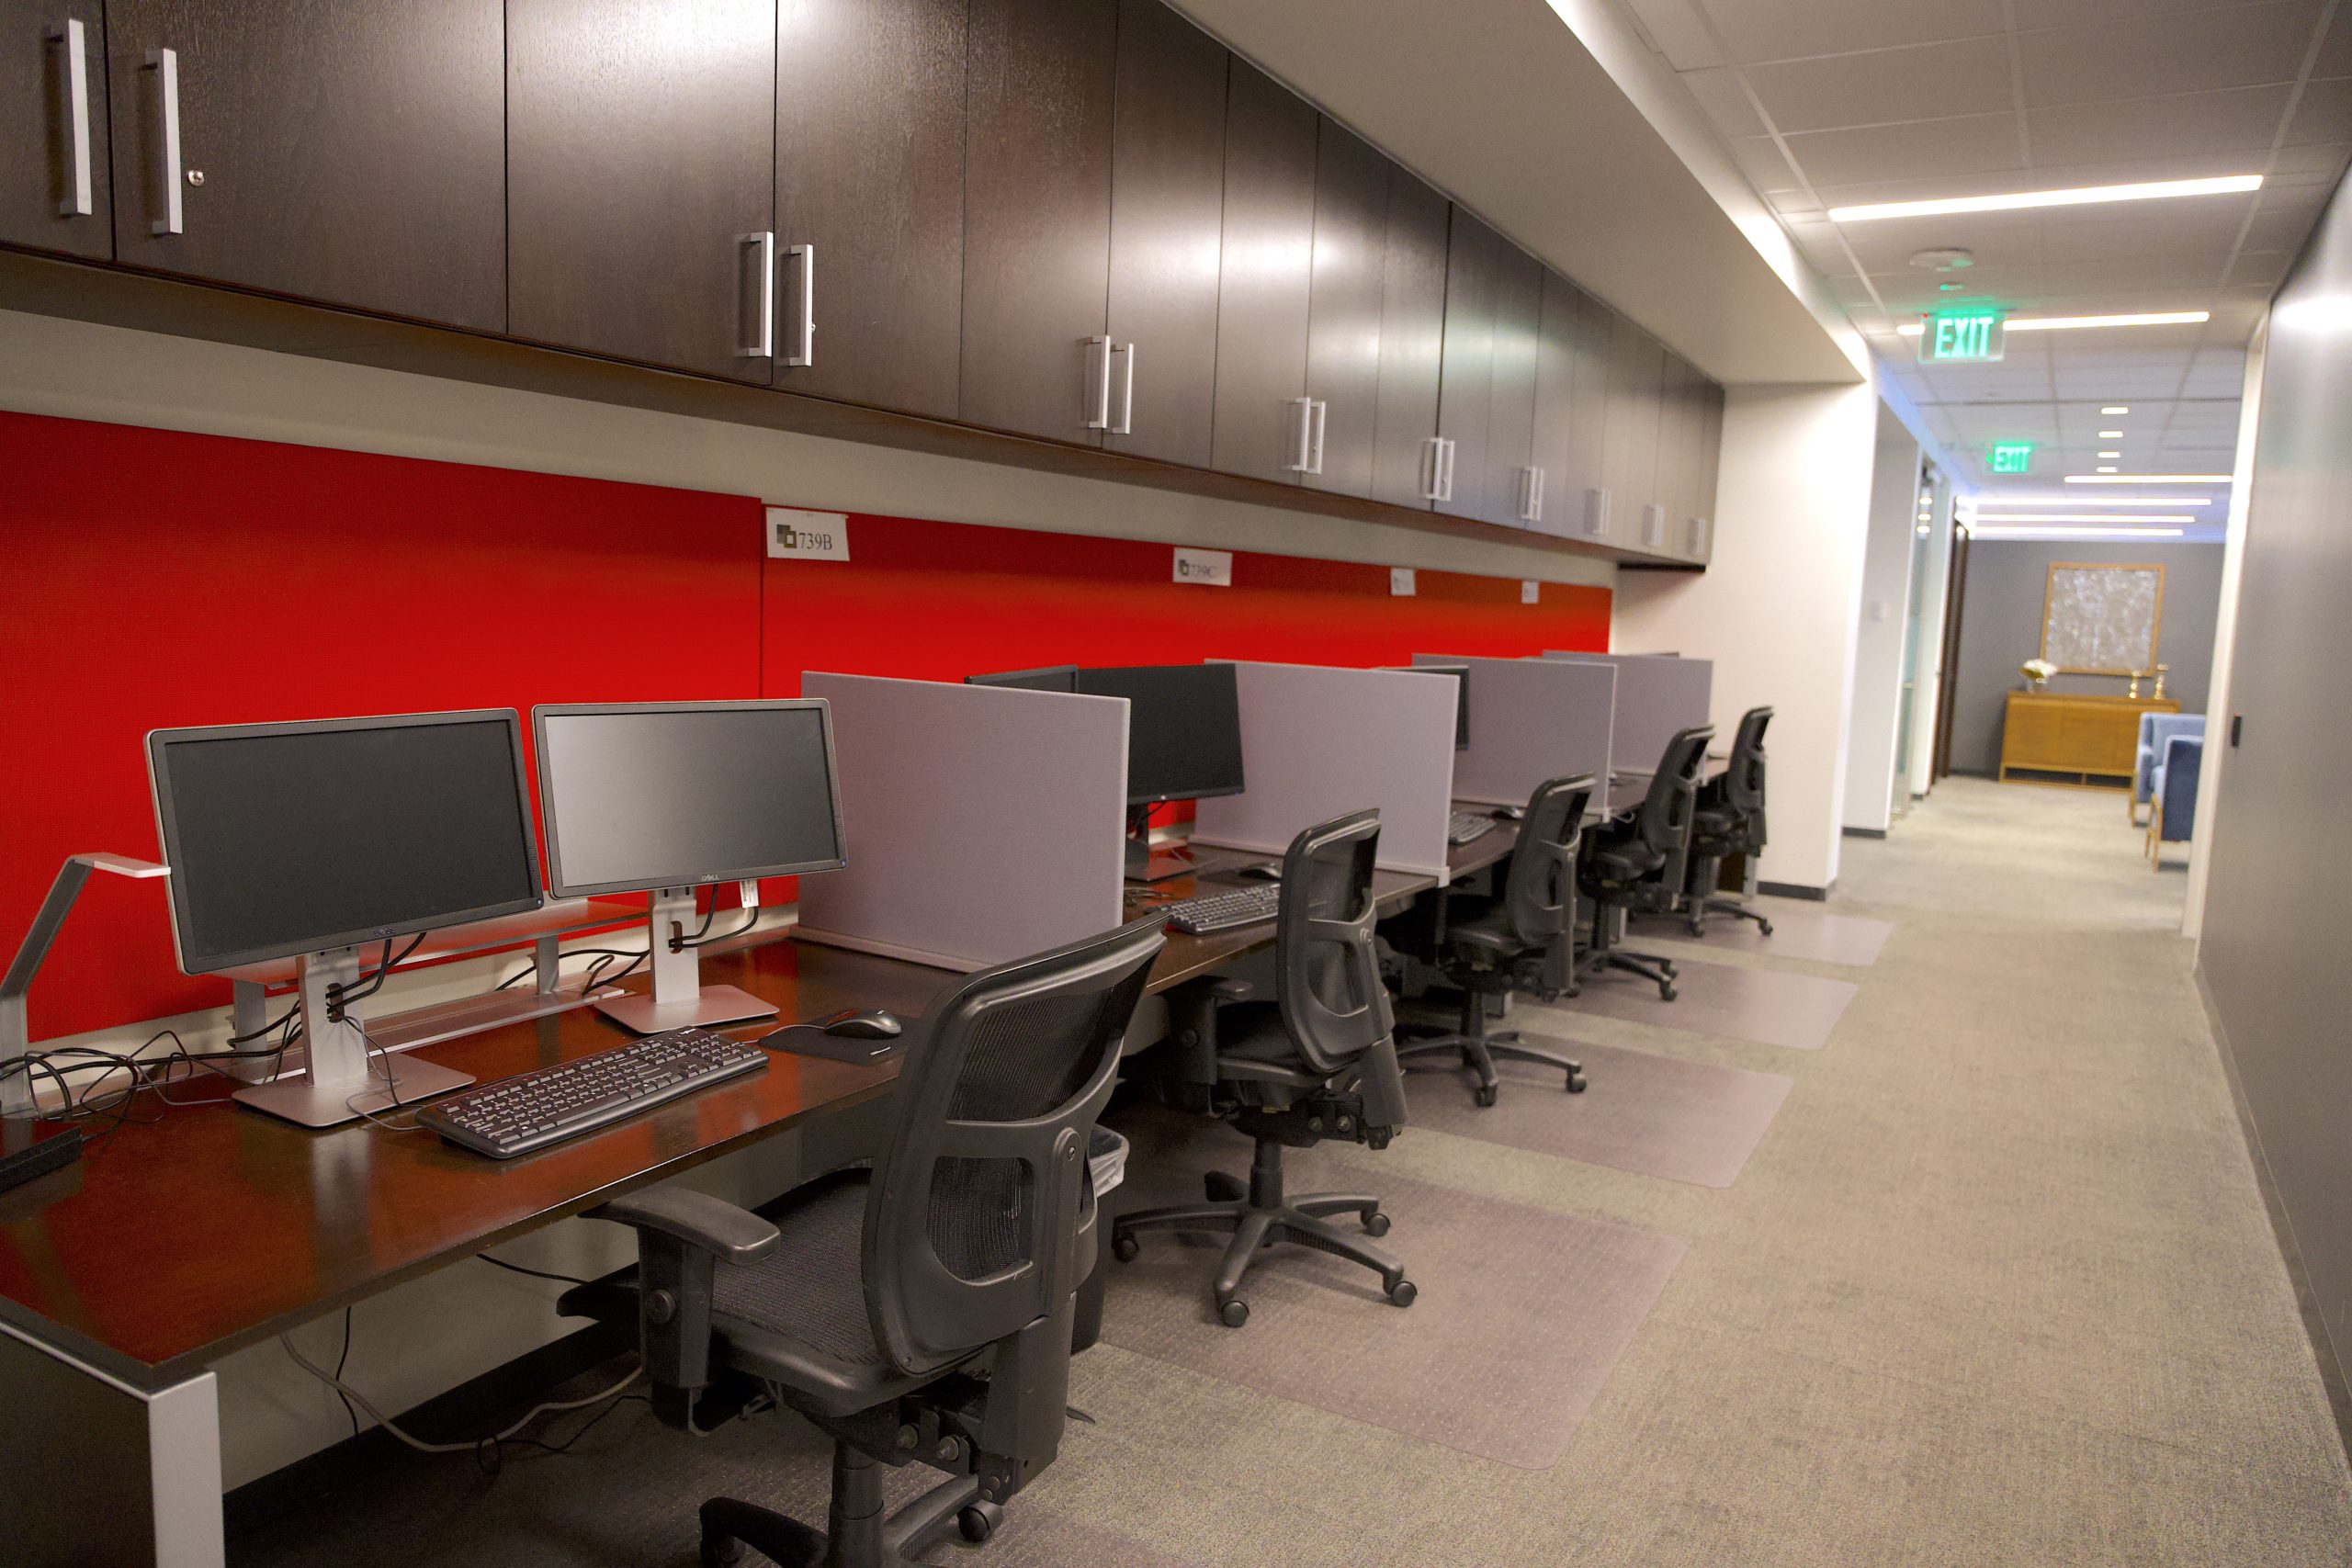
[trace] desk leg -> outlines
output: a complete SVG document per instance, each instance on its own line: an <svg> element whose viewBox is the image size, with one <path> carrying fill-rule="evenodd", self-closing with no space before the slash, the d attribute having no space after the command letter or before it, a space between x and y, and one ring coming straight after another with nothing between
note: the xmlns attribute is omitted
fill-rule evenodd
<svg viewBox="0 0 2352 1568"><path fill-rule="evenodd" d="M135 1568L223 1568L225 1558L217 1383L209 1371L174 1383L148 1388L112 1375L7 1322L0 1322L0 1386L11 1391L6 1416L0 1423L0 1518L6 1518L6 1556L14 1568L83 1568L100 1563Z"/></svg>

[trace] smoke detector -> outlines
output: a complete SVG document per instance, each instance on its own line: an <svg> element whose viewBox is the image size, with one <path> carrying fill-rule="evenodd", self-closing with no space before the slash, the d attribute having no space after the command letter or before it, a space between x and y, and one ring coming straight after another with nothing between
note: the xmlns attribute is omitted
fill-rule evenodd
<svg viewBox="0 0 2352 1568"><path fill-rule="evenodd" d="M1908 259L1909 265L1919 270L1939 273L1955 273L1973 267L1974 259L1973 253L1963 248L1943 247L1924 249L1913 254Z"/></svg>

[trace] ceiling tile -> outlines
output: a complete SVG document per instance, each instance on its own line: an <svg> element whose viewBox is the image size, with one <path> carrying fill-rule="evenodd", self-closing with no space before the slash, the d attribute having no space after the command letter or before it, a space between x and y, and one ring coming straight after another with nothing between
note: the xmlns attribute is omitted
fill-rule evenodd
<svg viewBox="0 0 2352 1568"><path fill-rule="evenodd" d="M2352 76L2352 13L2339 5L2330 28L2322 43L2312 73L2314 78Z"/></svg>
<svg viewBox="0 0 2352 1568"><path fill-rule="evenodd" d="M2092 261L2162 253L2226 256L2236 244L2250 198L2245 195L2130 204L2093 209L2046 210L2041 214L2041 232L2043 254L2050 262Z"/></svg>
<svg viewBox="0 0 2352 1568"><path fill-rule="evenodd" d="M2343 171L2347 154L2352 154L2352 142L2336 141L2280 148L2274 160L2268 184L2284 185L2301 180L2332 187Z"/></svg>
<svg viewBox="0 0 2352 1568"><path fill-rule="evenodd" d="M2230 284L2257 286L2275 288L2282 282L2295 257L2288 252L2243 252L2232 262L2227 279Z"/></svg>
<svg viewBox="0 0 2352 1568"><path fill-rule="evenodd" d="M2259 172L2267 160L2265 153L2239 151L2190 152L2139 161L2056 164L2041 160L2030 170L2014 158L2010 167L1987 173L1885 179L1871 183L1830 182L1816 175L1813 182L1818 195L1830 205L1949 198L2018 191L2051 190L2177 178L2206 177ZM2247 199L2243 196L2207 196L2177 199L2201 203ZM2113 208L2111 203L2090 207L2063 210L2094 211ZM1969 214L1951 220L1974 222L1989 215Z"/></svg>
<svg viewBox="0 0 2352 1568"><path fill-rule="evenodd" d="M2015 115L2006 111L1996 114L1858 128L1786 134L1789 148L1808 179L1815 186L1846 186L1890 180L1907 182L1942 176L1972 175L2018 168L2022 153Z"/></svg>
<svg viewBox="0 0 2352 1568"><path fill-rule="evenodd" d="M1783 132L1998 112L2012 107L2007 43L2003 38L1981 39L1764 65L1752 68L1747 75L1766 110Z"/></svg>
<svg viewBox="0 0 2352 1568"><path fill-rule="evenodd" d="M1735 160L1758 191L1764 193L1780 193L1798 190L1802 183L1773 139L1768 136L1737 139L1729 143ZM1803 197L1803 205L1814 205L1810 195Z"/></svg>
<svg viewBox="0 0 2352 1568"><path fill-rule="evenodd" d="M2299 253L2315 223L2316 211L2312 209L2258 209L2245 230L2245 243L2249 250L2280 250Z"/></svg>
<svg viewBox="0 0 2352 1568"><path fill-rule="evenodd" d="M2101 23L2033 32L2020 36L2026 104L2032 107L2294 81L2310 45L2314 11L2307 0L2280 0L2277 3L2150 17L2122 27Z"/></svg>
<svg viewBox="0 0 2352 1568"><path fill-rule="evenodd" d="M2267 154L2273 144L2291 88L2284 84L2211 92L2031 109L2027 117L2036 164L2095 164L2236 151ZM2260 169L2260 163L2246 162L2248 171Z"/></svg>
<svg viewBox="0 0 2352 1568"><path fill-rule="evenodd" d="M1700 17L1695 0L1629 0L1630 6L1642 27L1675 70L1684 71L1720 66L1726 62Z"/></svg>
<svg viewBox="0 0 2352 1568"><path fill-rule="evenodd" d="M1901 219L1840 226L1820 225L1839 234L1872 276L1905 269L1910 256L1922 249L1958 246L1972 251L1979 270L1989 267L2039 266L2044 254L2041 231L2031 213L1970 214L1963 220L1943 217Z"/></svg>
<svg viewBox="0 0 2352 1568"><path fill-rule="evenodd" d="M2216 5L2218 0L2015 0L2016 25L2022 32L2098 22L2136 20L2167 14L2210 8Z"/></svg>
<svg viewBox="0 0 2352 1568"><path fill-rule="evenodd" d="M1750 102L1736 71L1724 68L1685 72L1680 78L1722 134L1729 139L1765 134L1769 130Z"/></svg>
<svg viewBox="0 0 2352 1568"><path fill-rule="evenodd" d="M1752 63L2001 34L2006 27L2001 0L1936 0L1931 4L1895 4L1886 0L1705 0L1705 6L1736 62Z"/></svg>
<svg viewBox="0 0 2352 1568"><path fill-rule="evenodd" d="M2044 265L2044 292L2050 299L2075 301L2083 295L2123 295L2152 290L2168 290L2184 297L2221 285L2223 261L2215 255L2159 251L2106 257L2094 261L2059 261Z"/></svg>
<svg viewBox="0 0 2352 1568"><path fill-rule="evenodd" d="M2352 140L2352 78L2338 78L2308 82L2288 127L2286 144L2290 146Z"/></svg>

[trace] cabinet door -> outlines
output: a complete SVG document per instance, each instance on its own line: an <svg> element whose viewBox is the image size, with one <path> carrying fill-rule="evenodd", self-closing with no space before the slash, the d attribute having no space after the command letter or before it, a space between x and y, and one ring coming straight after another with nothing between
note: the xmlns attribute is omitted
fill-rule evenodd
<svg viewBox="0 0 2352 1568"><path fill-rule="evenodd" d="M1225 48L1159 0L1122 0L1118 28L1115 124L1113 139L1108 334L1119 352L1106 447L1203 468L1212 465L1228 61Z"/></svg>
<svg viewBox="0 0 2352 1568"><path fill-rule="evenodd" d="M1605 486L1611 492L1610 542L1624 547L1641 548L1644 508L1652 501L1656 469L1658 381L1662 374L1662 359L1653 340L1628 318L1611 311L1609 326L1609 386L1603 470Z"/></svg>
<svg viewBox="0 0 2352 1568"><path fill-rule="evenodd" d="M508 0L511 331L524 338L719 377L767 382L778 319L767 262L773 246L775 61L775 0L610 0L590 8L567 0Z"/></svg>
<svg viewBox="0 0 2352 1568"><path fill-rule="evenodd" d="M112 0L107 6L116 258L140 267L490 332L505 327L503 45L500 0L415 0L412 3L319 5L303 0Z"/></svg>
<svg viewBox="0 0 2352 1568"><path fill-rule="evenodd" d="M1532 525L1535 496L1532 474L1544 270L1539 263L1505 241L1498 248L1484 509L1480 514L1488 522L1516 526Z"/></svg>
<svg viewBox="0 0 2352 1568"><path fill-rule="evenodd" d="M784 389L935 417L953 418L957 409L963 243L966 0L779 0L776 17L775 171L775 385Z"/></svg>
<svg viewBox="0 0 2352 1568"><path fill-rule="evenodd" d="M968 32L963 326L959 407L962 419L983 426L1077 443L1098 443L1105 410L1103 351L1093 342L1106 332L1117 0L971 0Z"/></svg>
<svg viewBox="0 0 2352 1568"><path fill-rule="evenodd" d="M1311 106L1238 58L1232 62L1228 103L1213 466L1224 472L1295 482L1311 467L1312 411L1304 407L1315 200L1317 115Z"/></svg>
<svg viewBox="0 0 2352 1568"><path fill-rule="evenodd" d="M0 162L0 242L101 259L113 254L106 32L101 0L10 0L0 11L0 141L13 151Z"/></svg>
<svg viewBox="0 0 2352 1568"><path fill-rule="evenodd" d="M1536 393L1531 463L1543 473L1541 514L1532 525L1545 533L1564 535L1579 532L1585 501L1573 464L1573 423L1575 414L1578 339L1582 318L1582 296L1571 283L1547 269L1543 275L1536 361Z"/></svg>
<svg viewBox="0 0 2352 1568"><path fill-rule="evenodd" d="M1657 437L1656 445L1654 498L1661 509L1658 539L1646 547L1661 556L1681 554L1690 514L1688 482L1690 462L1688 447L1689 370L1679 357L1669 351L1662 355Z"/></svg>
<svg viewBox="0 0 2352 1568"><path fill-rule="evenodd" d="M1317 169L1306 395L1321 403L1321 471L1307 478L1308 486L1359 497L1372 494L1374 475L1390 164L1385 157L1340 125L1326 118L1320 123Z"/></svg>
<svg viewBox="0 0 2352 1568"><path fill-rule="evenodd" d="M1701 523L1685 545L1690 554L1703 562L1711 555L1714 536L1725 390L1719 385L1708 380L1700 389L1700 432L1697 461L1696 513Z"/></svg>
<svg viewBox="0 0 2352 1568"><path fill-rule="evenodd" d="M1487 515L1487 436L1491 408L1498 276L1504 243L1497 233L1457 206L1453 209L1450 230L1438 434L1451 444L1452 492L1435 502L1437 512L1476 519Z"/></svg>
<svg viewBox="0 0 2352 1568"><path fill-rule="evenodd" d="M1416 508L1430 506L1430 446L1437 425L1446 291L1449 205L1446 198L1397 164L1389 165L1386 238L1383 257L1378 382L1372 493L1375 499Z"/></svg>

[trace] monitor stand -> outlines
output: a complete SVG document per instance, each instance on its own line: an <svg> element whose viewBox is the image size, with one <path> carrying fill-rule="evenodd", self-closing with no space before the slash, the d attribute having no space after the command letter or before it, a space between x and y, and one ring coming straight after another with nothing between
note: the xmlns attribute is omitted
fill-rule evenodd
<svg viewBox="0 0 2352 1568"><path fill-rule="evenodd" d="M778 1008L734 987L700 986L697 948L681 945L673 948L697 921L693 887L657 890L650 899L648 933L651 977L650 992L610 997L593 1005L634 1032L644 1034L775 1015Z"/></svg>
<svg viewBox="0 0 2352 1568"><path fill-rule="evenodd" d="M232 1098L252 1108L305 1126L322 1128L405 1107L475 1082L473 1076L425 1061L371 1049L360 1023L351 1019L329 1021L328 987L352 987L359 978L360 960L357 949L345 948L303 956L297 964L306 1064L301 1076L238 1089Z"/></svg>

